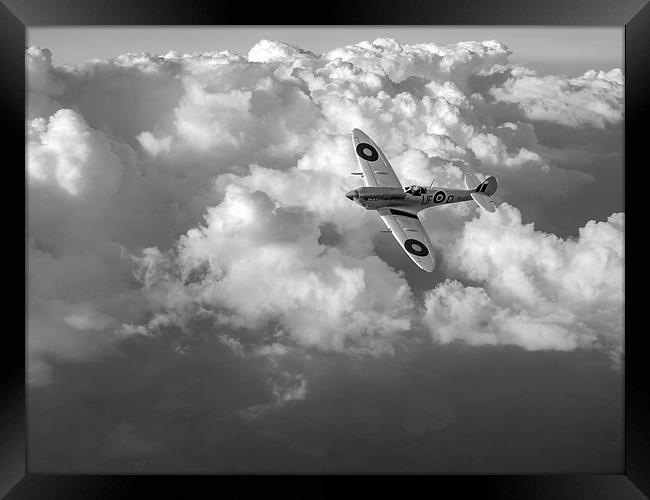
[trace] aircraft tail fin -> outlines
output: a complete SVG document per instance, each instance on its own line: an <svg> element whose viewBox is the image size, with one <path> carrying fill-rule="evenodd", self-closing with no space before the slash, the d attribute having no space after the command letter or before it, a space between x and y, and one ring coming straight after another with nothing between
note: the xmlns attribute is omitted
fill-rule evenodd
<svg viewBox="0 0 650 500"><path fill-rule="evenodd" d="M474 173L469 172L464 174L464 182L466 189L470 190L474 190L480 183L480 182L477 177Z"/></svg>
<svg viewBox="0 0 650 500"><path fill-rule="evenodd" d="M464 182L467 189L471 191L470 195L475 202L482 208L490 212L494 212L496 208L493 202L490 198L497 190L498 185L496 177L490 176L486 177L482 182L479 182L476 176L472 173L466 173L464 177Z"/></svg>

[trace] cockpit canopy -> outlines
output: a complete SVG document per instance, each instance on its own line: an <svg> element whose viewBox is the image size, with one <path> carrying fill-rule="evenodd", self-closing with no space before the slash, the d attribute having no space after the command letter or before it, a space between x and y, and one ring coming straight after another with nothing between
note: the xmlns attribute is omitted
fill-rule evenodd
<svg viewBox="0 0 650 500"><path fill-rule="evenodd" d="M427 188L420 186L415 185L411 185L404 188L404 192L411 195L416 196L418 196L422 194L426 194L427 190Z"/></svg>

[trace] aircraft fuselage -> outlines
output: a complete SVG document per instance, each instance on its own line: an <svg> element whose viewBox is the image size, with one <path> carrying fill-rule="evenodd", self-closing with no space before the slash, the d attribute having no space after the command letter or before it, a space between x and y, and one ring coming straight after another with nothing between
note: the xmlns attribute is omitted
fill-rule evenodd
<svg viewBox="0 0 650 500"><path fill-rule="evenodd" d="M360 187L347 193L346 196L360 205L369 210L374 210L384 207L394 207L401 206L414 208L418 210L434 206L467 201L472 199L470 195L472 191L459 189L436 187L426 188L418 185L419 190L419 194L413 194L407 193L400 188L382 187Z"/></svg>

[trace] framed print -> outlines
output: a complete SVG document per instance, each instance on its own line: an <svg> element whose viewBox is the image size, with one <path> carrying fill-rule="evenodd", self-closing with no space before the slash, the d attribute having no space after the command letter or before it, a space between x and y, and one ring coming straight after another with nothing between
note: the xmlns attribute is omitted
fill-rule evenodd
<svg viewBox="0 0 650 500"><path fill-rule="evenodd" d="M59 2L2 0L2 100L6 149L23 151L5 169L13 173L24 157L25 337L11 333L3 395L0 492L10 498L122 497L149 494L187 496L187 488L260 486L288 475L305 491L314 483L332 495L361 475L383 488L386 480L416 482L426 488L492 498L642 498L650 494L646 336L630 319L644 295L632 287L643 265L625 266L631 248L626 212L632 212L632 234L642 225L629 203L644 199L633 179L645 161L643 127L647 106L649 8L644 1L517 2L372 4L333 2L314 19L290 5L224 6L202 2Z"/></svg>

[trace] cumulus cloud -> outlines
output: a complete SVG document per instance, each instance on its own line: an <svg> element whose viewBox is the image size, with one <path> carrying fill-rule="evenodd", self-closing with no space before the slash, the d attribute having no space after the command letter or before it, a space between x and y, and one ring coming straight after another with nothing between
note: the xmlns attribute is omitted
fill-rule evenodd
<svg viewBox="0 0 650 500"><path fill-rule="evenodd" d="M349 203L342 195L359 181L347 174L357 169L348 134L354 126L366 130L384 150L405 184L431 182L460 187L466 169L500 177L497 201L508 200L495 218L478 217L474 205L449 206L422 216L437 249L448 262L449 281L426 283L425 318L439 340L535 345L521 340L522 335L539 337L537 346L561 349L616 344L616 321L623 295L615 295L616 269L623 266L614 240L622 238L622 214L584 226L576 243L532 230L518 215L543 217L545 208L597 181L583 160L580 172L570 167L576 151L539 144L536 127L543 121L574 127L600 127L604 135L623 118L621 71L589 72L578 78L540 77L507 61L512 51L496 41L406 45L380 38L316 54L278 42L262 40L244 56L226 50L188 54L127 54L111 59L93 59L70 66L54 66L51 51L31 46L26 52L28 90L27 133L27 172L29 177L30 369L40 384L48 381L49 360L81 361L95 359L129 334L162 336L183 353L193 335L216 335L242 356L277 357L295 347L378 355L389 353L420 324L422 284L411 284L403 271L404 258L378 257L378 217ZM504 262L495 241L508 236L530 253ZM535 252L547 251L557 268L529 266ZM472 246L473 238L483 238L493 253L485 256ZM292 383L277 393L303 395L304 386ZM583 269L602 264L601 282ZM613 260L603 265L602 251Z"/></svg>
<svg viewBox="0 0 650 500"><path fill-rule="evenodd" d="M535 231L533 224L522 224L520 211L503 203L494 217L481 216L465 224L462 236L445 253L447 265L454 273L476 285L466 286L450 278L425 294L425 321L435 339L444 343L459 340L472 344L514 344L531 350L544 349L572 350L579 347L603 349L615 356L622 352L623 335L624 213L612 214L606 222L591 221L581 228L577 238L561 239L552 234Z"/></svg>
<svg viewBox="0 0 650 500"><path fill-rule="evenodd" d="M387 350L395 334L410 328L409 313L412 307L411 293L406 281L376 256L352 257L335 248L318 245L319 228L307 212L277 206L269 196L259 191L251 192L234 184L227 187L223 203L209 209L204 225L191 230L179 240L177 248L165 255L152 248L136 259L147 297L165 319L165 327L171 321L182 326L199 312L212 318L217 325L230 328L241 328L271 337L284 334L298 344L337 350ZM149 321L150 328L158 328L161 323L159 315ZM277 324L271 333L267 331L270 323Z"/></svg>
<svg viewBox="0 0 650 500"><path fill-rule="evenodd" d="M363 42L330 51L323 58L332 61L338 60L349 62L366 71L374 73L383 72L394 82L399 82L411 76L418 76L433 80L446 80L465 85L470 74L479 73L490 68L494 65L507 63L507 57L513 53L504 45L494 40L479 42L471 41L441 46L434 43L403 45L392 39L378 39L372 42Z"/></svg>
<svg viewBox="0 0 650 500"><path fill-rule="evenodd" d="M83 117L71 109L60 109L47 120L43 118L36 118L30 122L28 132L29 137L27 165L29 175L33 182L47 182L61 188L71 195L95 197L110 197L117 189L123 169L120 159L111 149L110 143L103 133L89 128Z"/></svg>
<svg viewBox="0 0 650 500"><path fill-rule="evenodd" d="M25 52L27 96L27 117L31 119L40 116L48 116L56 111L60 107L56 99L58 96L62 95L65 89L65 82L58 77L52 63L52 54L50 50L37 47L28 47Z"/></svg>
<svg viewBox="0 0 650 500"><path fill-rule="evenodd" d="M516 67L512 72L512 76L501 86L492 88L490 93L498 101L515 104L520 107L528 118L533 121L549 121L572 127L586 127L603 128L621 123L623 116L623 105L624 79L622 71L617 68L607 71L589 70L581 76L573 78L552 75L539 77L533 71Z"/></svg>

